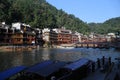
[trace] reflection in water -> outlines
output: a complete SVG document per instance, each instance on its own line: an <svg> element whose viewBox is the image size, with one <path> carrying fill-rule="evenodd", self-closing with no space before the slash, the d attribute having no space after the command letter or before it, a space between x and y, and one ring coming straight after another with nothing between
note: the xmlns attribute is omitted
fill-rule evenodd
<svg viewBox="0 0 120 80"><path fill-rule="evenodd" d="M43 49L41 54L42 56L41 60L42 59L45 60L49 60L50 58L50 54L48 49L46 48L44 49Z"/></svg>
<svg viewBox="0 0 120 80"><path fill-rule="evenodd" d="M59 53L55 54L55 58L56 60L67 61L74 61L80 59L82 57L80 52L67 52L63 53ZM76 55L77 55L77 56L76 57Z"/></svg>
<svg viewBox="0 0 120 80"><path fill-rule="evenodd" d="M65 49L42 49L30 51L16 52L0 52L0 71L1 71L5 70L14 66L24 65L27 66L34 65L32 64L38 63L45 60L53 60L68 61L74 61L79 59L83 57L86 58L93 60L98 60L95 58L99 58L97 57L101 58L103 56L108 57L112 57L112 60L116 61L113 59L116 57L120 57L120 52L115 50L114 48L108 49L101 49L95 48L97 49L89 48L76 48L74 49L67 49L69 50Z"/></svg>
<svg viewBox="0 0 120 80"><path fill-rule="evenodd" d="M20 53L16 53L16 55L14 55L12 61L11 62L12 66L17 66L21 65L23 61L22 62L23 58L23 55Z"/></svg>
<svg viewBox="0 0 120 80"><path fill-rule="evenodd" d="M14 53L16 52L5 52L7 53L4 52L2 53L0 53L0 70L2 70L10 68L10 67L22 65L23 61L22 63L23 58L23 54L22 54L18 52Z"/></svg>

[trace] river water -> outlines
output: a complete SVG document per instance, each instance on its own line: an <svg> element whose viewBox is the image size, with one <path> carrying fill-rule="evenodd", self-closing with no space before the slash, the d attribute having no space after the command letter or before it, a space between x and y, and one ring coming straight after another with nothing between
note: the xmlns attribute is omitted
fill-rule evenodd
<svg viewBox="0 0 120 80"><path fill-rule="evenodd" d="M73 61L77 60L81 58L88 58L88 59L96 61L98 57L99 58L102 58L102 56L109 57L111 57L113 62L114 61L116 60L113 58L120 57L120 51L117 51L117 50L113 48L107 49L102 49L94 48L96 49L90 48L83 48L67 49L50 49L44 48L42 49L29 51L13 52L0 52L0 71L2 71L15 66L23 65L28 66L32 65L36 63L38 63L45 60L57 60L69 62L67 61Z"/></svg>

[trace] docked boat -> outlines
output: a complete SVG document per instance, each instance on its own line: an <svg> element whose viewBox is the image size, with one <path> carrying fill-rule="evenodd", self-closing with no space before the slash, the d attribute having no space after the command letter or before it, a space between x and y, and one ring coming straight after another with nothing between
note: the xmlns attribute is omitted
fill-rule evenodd
<svg viewBox="0 0 120 80"><path fill-rule="evenodd" d="M27 79L34 80L75 80L82 79L82 78L87 76L87 74L90 69L90 61L87 59L83 59L85 58L78 60L74 62L68 63L60 61L50 61L52 60L45 61L41 63L37 64L33 66L32 66L24 71L24 75L22 75L16 79L19 80L29 80Z"/></svg>
<svg viewBox="0 0 120 80"><path fill-rule="evenodd" d="M66 62L55 61L50 60L46 61L45 61L41 63L34 65L30 67L23 72L25 73L15 79L19 80L54 80L55 78L59 78L60 77L59 74L59 69L67 64L66 63Z"/></svg>
<svg viewBox="0 0 120 80"><path fill-rule="evenodd" d="M66 63L68 62L57 61L47 60L42 62L26 68L27 67L21 66L15 67L4 72L0 73L0 80L7 80L5 79L10 80L74 80L81 79L81 78L86 76L88 71L89 71L90 68L89 63L90 65L90 61L86 59L81 59L79 60L78 60L74 62Z"/></svg>
<svg viewBox="0 0 120 80"><path fill-rule="evenodd" d="M74 44L60 44L62 45L58 45L57 48L66 49L72 49L76 47Z"/></svg>
<svg viewBox="0 0 120 80"><path fill-rule="evenodd" d="M0 80L15 80L16 78L17 77L18 77L23 70L27 68L24 66L17 66L12 68L11 68L7 70L0 73Z"/></svg>
<svg viewBox="0 0 120 80"><path fill-rule="evenodd" d="M64 49L74 49L76 47L72 46L57 46L57 48Z"/></svg>
<svg viewBox="0 0 120 80"><path fill-rule="evenodd" d="M62 76L60 79L57 80L80 80L88 75L89 71L91 71L91 66L92 62L90 60L83 58L67 65L60 69L60 72Z"/></svg>

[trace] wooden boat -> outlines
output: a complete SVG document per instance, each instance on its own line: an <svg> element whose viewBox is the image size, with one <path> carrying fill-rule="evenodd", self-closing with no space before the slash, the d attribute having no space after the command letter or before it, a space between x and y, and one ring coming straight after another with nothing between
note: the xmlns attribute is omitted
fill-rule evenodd
<svg viewBox="0 0 120 80"><path fill-rule="evenodd" d="M65 66L66 62L55 61L49 60L47 61L43 61L45 62L39 63L37 64L32 66L24 71L24 74L19 77L15 78L18 80L29 80L27 79L32 80L53 80L51 79L60 77L58 71L59 73L59 69L64 66Z"/></svg>
<svg viewBox="0 0 120 80"><path fill-rule="evenodd" d="M76 47L72 46L57 46L57 48L64 49L74 49Z"/></svg>
<svg viewBox="0 0 120 80"><path fill-rule="evenodd" d="M69 63L60 61L56 61L48 60L42 62L26 68L21 66L13 68L4 72L0 74L0 80L10 79L11 80L75 80L82 79L82 78L87 76L87 72L88 73L90 69L90 65L91 61L87 59L81 58L83 59L78 60L74 62ZM13 77L12 77L13 75L18 75Z"/></svg>
<svg viewBox="0 0 120 80"><path fill-rule="evenodd" d="M62 68L61 68L60 72L62 72L60 73L64 75L58 80L78 80L82 79L82 78L87 76L89 71L92 70L90 68L92 67L90 67L92 62L90 60L83 58L67 65Z"/></svg>

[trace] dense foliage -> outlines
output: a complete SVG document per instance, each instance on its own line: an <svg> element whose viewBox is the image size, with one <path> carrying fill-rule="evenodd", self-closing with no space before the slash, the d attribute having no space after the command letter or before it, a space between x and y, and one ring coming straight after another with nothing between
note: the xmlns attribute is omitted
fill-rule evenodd
<svg viewBox="0 0 120 80"><path fill-rule="evenodd" d="M88 34L86 33L93 32L103 34L110 32L120 32L120 17L116 18L113 18L104 22L105 23L90 23L88 24L83 22L83 21L71 14L68 14L61 9L61 10L56 9L56 8L48 3L44 0L0 0L0 22L4 21L8 24L10 24L16 22L20 22L29 24L33 27L37 27L42 29L45 28L56 28L65 27L74 31L79 31L77 32Z"/></svg>
<svg viewBox="0 0 120 80"><path fill-rule="evenodd" d="M103 23L89 23L89 26L92 32L103 34L110 33L110 32L117 33L115 32L120 32L120 17L115 17L117 18L113 18L108 20Z"/></svg>
<svg viewBox="0 0 120 80"><path fill-rule="evenodd" d="M4 21L8 23L6 24L10 24L16 22L21 22L29 24L33 27L44 28L48 27L49 28L66 27L67 29L71 29L71 30L75 31L75 30L82 33L86 33L89 32L89 28L87 24L86 24L82 21L74 16L75 15L68 14L61 9L62 10L58 10L54 7L48 3L44 0L0 0L0 21Z"/></svg>

